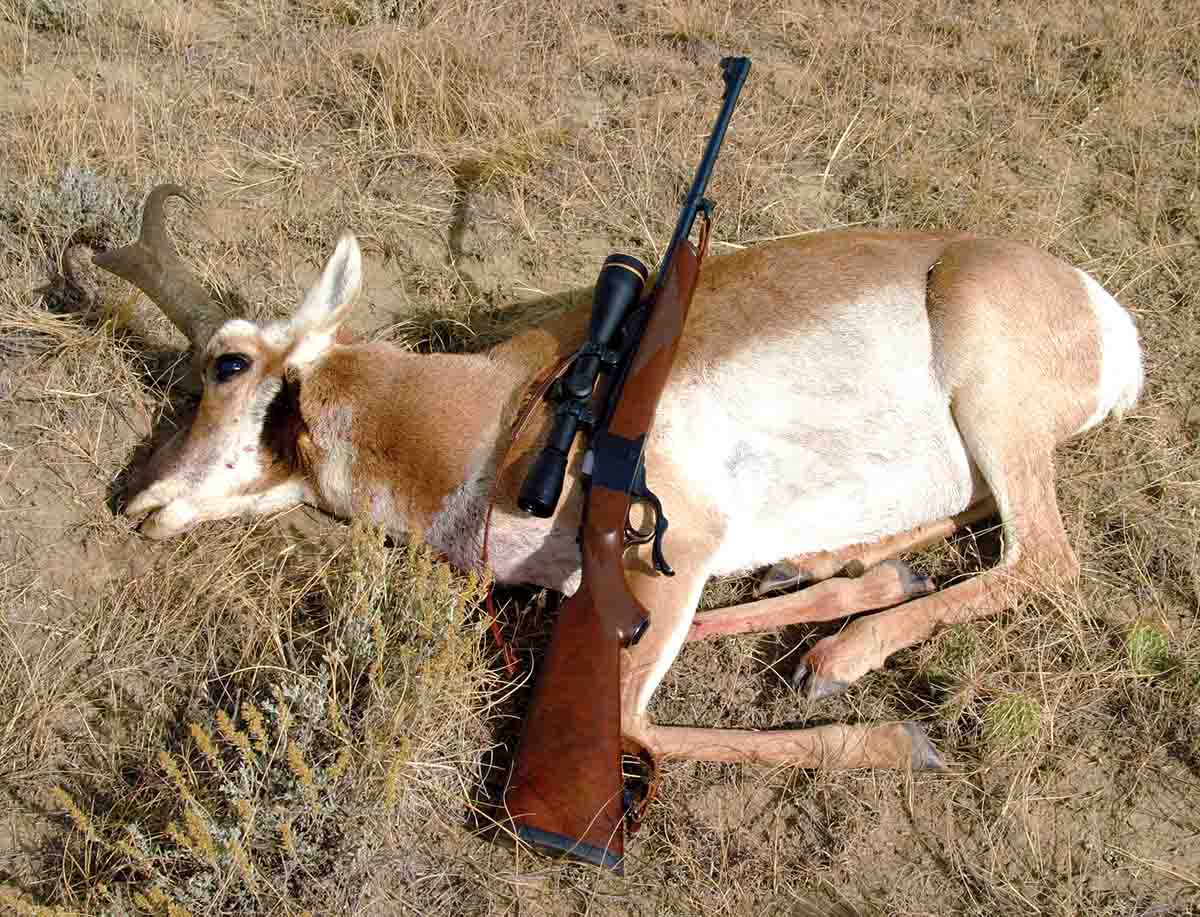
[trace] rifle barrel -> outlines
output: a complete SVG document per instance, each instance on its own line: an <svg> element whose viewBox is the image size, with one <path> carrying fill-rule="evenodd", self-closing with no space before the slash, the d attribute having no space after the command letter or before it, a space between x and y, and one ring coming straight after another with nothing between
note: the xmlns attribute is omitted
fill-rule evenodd
<svg viewBox="0 0 1200 917"><path fill-rule="evenodd" d="M721 60L725 89L723 104L690 188L670 243L659 267L654 292L660 292L672 258L679 244L690 235L719 152L738 97L750 70L750 60L746 57L728 57Z"/></svg>

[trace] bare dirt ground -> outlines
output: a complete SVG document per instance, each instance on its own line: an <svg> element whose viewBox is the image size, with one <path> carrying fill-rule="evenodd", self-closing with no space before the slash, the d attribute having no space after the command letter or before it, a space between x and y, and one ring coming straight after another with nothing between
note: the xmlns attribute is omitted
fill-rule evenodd
<svg viewBox="0 0 1200 917"><path fill-rule="evenodd" d="M17 913L774 914L829 913L838 899L862 914L1184 915L1200 909L1200 119L1200 16L1184 3L1029 3L614 2L426 0L0 0L0 904ZM417 548L395 547L309 511L255 524L213 524L174 542L149 543L113 510L152 430L171 421L181 339L145 301L113 282L102 309L81 313L58 286L62 245L80 231L102 246L128 241L148 185L171 179L198 194L200 209L171 211L180 248L234 311L280 316L296 303L345 226L357 231L367 254L367 288L356 330L424 349L472 348L535 302L589 285L609 250L660 256L717 108L719 56L748 53L755 64L709 190L719 204L713 252L833 226L954 227L1031 240L1091 271L1136 314L1146 351L1148 386L1138 409L1061 450L1058 494L1085 573L1077 593L1044 596L900 654L843 698L808 704L786 685L792 663L817 629L699 644L686 649L655 702L661 722L759 726L919 717L953 766L946 774L835 773L701 764L670 764L621 878L524 857L473 836L470 813L507 753L521 699L494 660L478 613L479 585L438 566ZM979 563L987 532L926 552L914 560L943 579ZM513 590L505 613L531 653L545 634L541 595ZM732 601L744 583L713 583L709 604Z"/></svg>

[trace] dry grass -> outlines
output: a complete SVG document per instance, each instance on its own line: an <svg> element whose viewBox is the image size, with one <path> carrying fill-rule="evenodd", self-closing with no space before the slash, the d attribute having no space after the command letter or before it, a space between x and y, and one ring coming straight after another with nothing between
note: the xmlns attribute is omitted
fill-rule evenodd
<svg viewBox="0 0 1200 917"><path fill-rule="evenodd" d="M840 896L869 914L1195 914L1200 896L1200 387L1200 20L1184 6L1161 3L778 3L303 0L137 4L127 0L1 0L0 26L0 474L0 894L16 912L168 913L167 899L198 913L802 913L805 900ZM953 226L1032 240L1094 272L1136 313L1146 345L1148 388L1135 413L1061 450L1058 493L1085 575L1077 592L1048 593L902 653L843 698L809 706L786 686L797 652L823 629L690 645L655 701L659 719L721 726L919 716L955 767L948 775L832 774L693 763L672 765L632 851L626 880L525 858L476 838L477 798L503 765L524 695L487 662L472 585L413 553L300 511L256 525L216 525L174 544L146 544L113 512L127 468L156 421L171 414L178 339L163 319L115 285L96 314L79 315L55 287L62 243L80 230L102 243L122 241L146 185L166 177L198 192L201 210L172 212L186 256L250 315L277 315L294 305L343 225L365 242L368 286L358 328L421 349L473 348L590 282L611 249L660 256L717 103L716 61L724 53L749 53L755 65L713 180L716 251L834 225ZM913 560L943 581L988 563L995 541L985 526ZM276 686L297 714L286 729L266 712ZM744 582L713 583L709 606L745 596ZM247 700L263 709L267 751L255 747Z"/></svg>

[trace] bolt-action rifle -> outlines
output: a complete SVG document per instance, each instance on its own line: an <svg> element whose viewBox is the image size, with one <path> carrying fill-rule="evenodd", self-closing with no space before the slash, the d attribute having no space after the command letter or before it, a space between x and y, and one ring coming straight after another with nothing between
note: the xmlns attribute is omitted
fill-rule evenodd
<svg viewBox="0 0 1200 917"><path fill-rule="evenodd" d="M586 497L579 539L582 550L582 584L561 606L525 718L503 804L516 836L540 851L623 871L624 782L621 769L620 654L650 627L650 613L631 592L625 578L624 555L627 546L651 542L654 569L662 575L674 575L661 549L668 523L659 500L646 484L645 443L672 365L693 296L711 224L712 202L703 196L751 62L746 57L721 60L725 92L722 106L650 293L642 298L649 270L637 258L615 252L605 260L594 293L588 339L548 397L557 402L555 425L524 481L517 504L529 514L549 518L559 501L572 441L580 430L591 432L581 471ZM643 532L632 527L628 515L634 502L647 506L654 524ZM697 216L703 216L699 249L689 239ZM601 372L609 383L594 395Z"/></svg>

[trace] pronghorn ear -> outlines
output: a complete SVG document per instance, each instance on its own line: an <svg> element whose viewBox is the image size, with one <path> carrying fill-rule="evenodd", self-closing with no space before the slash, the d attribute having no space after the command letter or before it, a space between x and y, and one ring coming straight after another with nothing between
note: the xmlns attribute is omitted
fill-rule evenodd
<svg viewBox="0 0 1200 917"><path fill-rule="evenodd" d="M299 337L310 335L333 336L356 299L361 288L362 278L362 256L356 237L345 231L339 238L336 248L326 265L320 278L313 286L293 317L292 324Z"/></svg>

